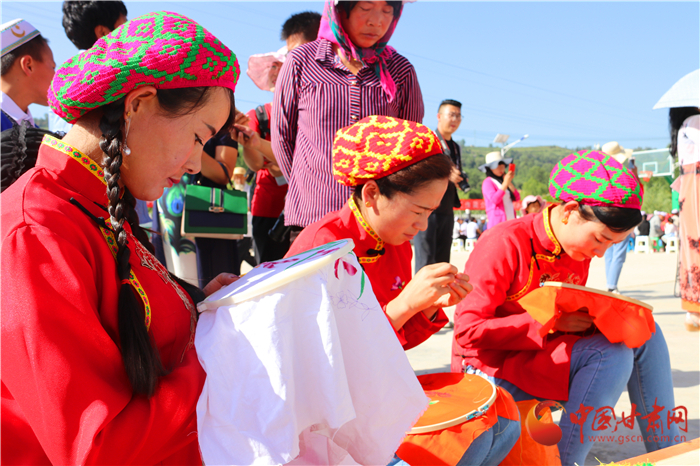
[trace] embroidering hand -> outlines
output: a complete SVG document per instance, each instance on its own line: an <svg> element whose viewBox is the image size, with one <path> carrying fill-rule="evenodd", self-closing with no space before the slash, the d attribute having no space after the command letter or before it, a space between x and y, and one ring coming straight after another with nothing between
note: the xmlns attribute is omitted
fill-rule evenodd
<svg viewBox="0 0 700 466"><path fill-rule="evenodd" d="M234 274L226 273L222 273L217 276L204 287L203 292L207 297L217 291L223 287L228 285L238 280L240 277Z"/></svg>
<svg viewBox="0 0 700 466"><path fill-rule="evenodd" d="M447 263L438 263L423 267L413 278L399 295L387 305L386 312L392 324L396 330L400 329L409 319L419 312L423 312L428 319L432 318L439 308L455 304L462 300L472 289L467 275L459 273L457 268Z"/></svg>
<svg viewBox="0 0 700 466"><path fill-rule="evenodd" d="M565 332L581 332L590 328L593 323L593 319L588 312L579 310L575 312L564 312L557 320L553 329Z"/></svg>

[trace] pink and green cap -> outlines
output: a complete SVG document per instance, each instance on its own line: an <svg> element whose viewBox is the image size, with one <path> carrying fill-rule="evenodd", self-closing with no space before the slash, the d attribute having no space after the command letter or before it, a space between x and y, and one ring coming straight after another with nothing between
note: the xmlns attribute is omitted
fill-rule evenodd
<svg viewBox="0 0 700 466"><path fill-rule="evenodd" d="M57 70L48 93L49 104L53 111L69 123L73 123L91 110L118 100L134 89L149 85L162 89L214 86L226 87L234 91L240 72L235 54L209 32L191 19L176 13L161 11L147 14L131 20L97 41L94 45L66 62Z"/></svg>
<svg viewBox="0 0 700 466"><path fill-rule="evenodd" d="M626 208L641 209L643 197L641 185L635 177L630 172L611 156L597 151L589 150L575 153L569 155L556 164L550 176L549 191L554 198L563 202L574 200L582 204L593 206L612 206Z"/></svg>

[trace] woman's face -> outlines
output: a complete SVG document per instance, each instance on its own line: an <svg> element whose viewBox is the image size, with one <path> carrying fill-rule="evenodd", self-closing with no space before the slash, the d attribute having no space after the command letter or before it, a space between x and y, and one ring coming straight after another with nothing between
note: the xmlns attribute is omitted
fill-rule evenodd
<svg viewBox="0 0 700 466"><path fill-rule="evenodd" d="M281 69L282 63L277 61L275 61L271 66L269 74L270 87L274 90L279 73Z"/></svg>
<svg viewBox="0 0 700 466"><path fill-rule="evenodd" d="M386 1L360 1L355 5L347 18L344 12L340 12L341 25L351 40L357 47L364 48L368 48L374 46L387 32L393 20L393 7L388 5Z"/></svg>
<svg viewBox="0 0 700 466"><path fill-rule="evenodd" d="M527 205L526 210L526 214L535 214L540 212L540 204L538 201L534 201Z"/></svg>
<svg viewBox="0 0 700 466"><path fill-rule="evenodd" d="M148 201L155 200L162 196L164 188L168 188L179 181L185 173L199 173L201 166L201 158L204 144L225 124L230 112L230 101L224 88L214 88L210 90L205 104L195 111L187 115L175 117L168 116L162 111L153 87L137 89L138 97L131 101L127 95L127 107L131 112L127 144L131 151L130 155L122 155L121 179L123 183L137 199Z"/></svg>
<svg viewBox="0 0 700 466"><path fill-rule="evenodd" d="M390 199L380 194L366 198L365 200L369 199L372 205L365 208L368 216L367 220L378 235L387 243L393 245L399 245L411 240L419 231L423 231L427 228L429 215L438 207L447 188L448 179L430 181L411 194L395 193Z"/></svg>
<svg viewBox="0 0 700 466"><path fill-rule="evenodd" d="M498 166L494 169L491 171L498 177L503 177L506 171L506 165L502 162L498 164Z"/></svg>
<svg viewBox="0 0 700 466"><path fill-rule="evenodd" d="M583 218L576 209L571 213L567 224L562 226L558 239L566 253L573 259L579 261L596 257L603 257L606 251L611 245L624 241L634 228L624 232L614 232L601 222L597 221L590 221Z"/></svg>

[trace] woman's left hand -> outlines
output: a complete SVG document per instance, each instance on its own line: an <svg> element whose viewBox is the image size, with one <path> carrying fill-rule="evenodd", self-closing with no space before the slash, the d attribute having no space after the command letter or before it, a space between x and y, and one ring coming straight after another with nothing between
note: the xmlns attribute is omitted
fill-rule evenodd
<svg viewBox="0 0 700 466"><path fill-rule="evenodd" d="M449 293L442 295L434 304L435 307L443 308L456 305L460 302L473 290L473 286L469 282L469 275L462 273L455 274L455 280L447 285L449 288Z"/></svg>
<svg viewBox="0 0 700 466"><path fill-rule="evenodd" d="M206 285L203 290L205 296L209 296L223 287L228 285L238 280L240 277L234 274L226 273L221 273Z"/></svg>

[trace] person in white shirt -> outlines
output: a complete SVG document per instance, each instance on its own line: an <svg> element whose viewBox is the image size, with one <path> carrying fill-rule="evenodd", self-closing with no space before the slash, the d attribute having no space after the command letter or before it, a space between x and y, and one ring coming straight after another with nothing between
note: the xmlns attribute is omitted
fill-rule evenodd
<svg viewBox="0 0 700 466"><path fill-rule="evenodd" d="M478 226L477 222L473 218L469 218L467 222L465 222L465 230L467 239L476 240L482 233Z"/></svg>

